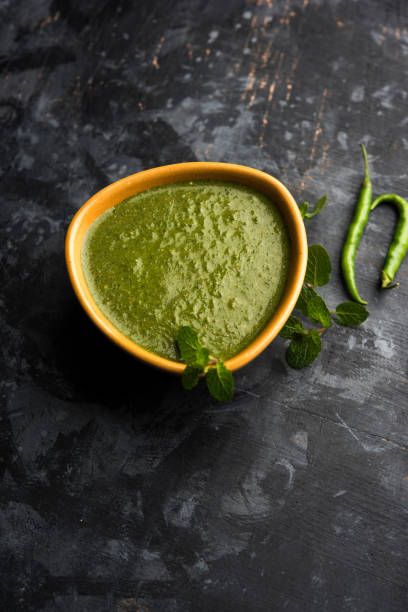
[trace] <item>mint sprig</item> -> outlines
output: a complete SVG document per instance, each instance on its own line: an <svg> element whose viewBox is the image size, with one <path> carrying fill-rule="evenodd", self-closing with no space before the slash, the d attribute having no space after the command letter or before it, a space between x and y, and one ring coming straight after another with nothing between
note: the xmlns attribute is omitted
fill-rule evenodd
<svg viewBox="0 0 408 612"><path fill-rule="evenodd" d="M189 326L181 326L178 332L177 341L182 360L186 363L186 367L182 375L182 382L183 388L189 390L195 387L203 376L206 378L207 387L211 395L216 399L220 401L227 401L232 399L234 391L234 382L232 373L220 359L210 356L210 351L203 346L196 331Z"/></svg>
<svg viewBox="0 0 408 612"><path fill-rule="evenodd" d="M286 339L291 339L298 334L303 335L304 331L301 321L297 318L298 317L291 315L283 328L280 333L281 336Z"/></svg>
<svg viewBox="0 0 408 612"><path fill-rule="evenodd" d="M179 329L177 340L178 345L182 359L188 364L193 364L201 360L200 348L201 350L203 348L199 340L198 335L194 329L188 326L184 326Z"/></svg>
<svg viewBox="0 0 408 612"><path fill-rule="evenodd" d="M365 321L369 315L367 309L361 304L354 302L345 302L338 305L334 314L337 319L337 321L340 325L353 327L359 325Z"/></svg>
<svg viewBox="0 0 408 612"><path fill-rule="evenodd" d="M323 286L329 282L332 268L330 258L326 250L323 246L316 244L309 247L307 268L305 278L306 285L313 288L316 286Z"/></svg>
<svg viewBox="0 0 408 612"><path fill-rule="evenodd" d="M309 300L307 304L307 315L312 321L316 322L320 322L324 328L329 328L332 323L331 318L331 314L324 301L320 295L316 295Z"/></svg>
<svg viewBox="0 0 408 612"><path fill-rule="evenodd" d="M290 366L297 369L310 365L315 359L320 352L322 347L321 339L319 333L314 329L310 329L304 334L295 336L288 347L286 354L287 361Z"/></svg>
<svg viewBox="0 0 408 612"><path fill-rule="evenodd" d="M321 335L331 326L333 321L343 326L354 327L364 322L370 314L363 305L353 302L345 302L338 305L335 310L330 309L320 295L316 292L316 288L326 285L330 280L332 267L329 255L324 247L317 244L309 247L307 267L304 284L297 302L295 308L314 324L318 323L322 327L306 329L298 317L291 315L280 333L281 337L291 340L286 352L286 360L291 367L298 369L310 365L316 358L322 349ZM309 219L323 208L327 200L326 195L316 203L313 213L308 213L309 204L305 202L301 204L300 211L303 217Z"/></svg>
<svg viewBox="0 0 408 612"><path fill-rule="evenodd" d="M234 382L232 373L225 365L222 361L218 361L215 365L207 371L206 378L207 387L211 395L220 401L227 401L232 399L234 390Z"/></svg>
<svg viewBox="0 0 408 612"><path fill-rule="evenodd" d="M303 285L302 289L297 302L295 308L301 312L305 315L307 315L307 304L311 299L317 295L313 288Z"/></svg>
<svg viewBox="0 0 408 612"><path fill-rule="evenodd" d="M199 380L203 373L203 369L201 367L197 367L193 365L187 365L182 375L182 385L184 389L189 390L193 388L198 384Z"/></svg>
<svg viewBox="0 0 408 612"><path fill-rule="evenodd" d="M308 212L310 206L309 202L302 202L299 208L301 216L308 222L312 218L322 210L326 204L327 200L327 196L325 195L319 199L316 203L312 212Z"/></svg>

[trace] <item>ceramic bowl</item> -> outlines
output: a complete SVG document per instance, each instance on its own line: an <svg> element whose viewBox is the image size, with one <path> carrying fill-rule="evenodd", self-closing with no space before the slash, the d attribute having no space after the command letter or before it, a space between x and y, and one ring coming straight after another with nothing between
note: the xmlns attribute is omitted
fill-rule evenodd
<svg viewBox="0 0 408 612"><path fill-rule="evenodd" d="M104 211L137 193L155 187L188 180L208 179L233 182L249 186L263 193L276 203L284 219L290 237L291 249L291 259L287 284L282 298L277 309L265 327L252 343L225 363L232 372L247 364L263 351L279 333L290 315L297 301L304 279L307 261L307 242L304 224L295 201L286 187L277 179L261 171L245 166L224 163L194 162L163 166L140 172L117 181L96 193L81 207L74 217L69 227L66 239L66 260L71 283L81 304L94 323L113 341L131 354L149 364L180 375L184 368L184 364L161 357L143 348L124 335L105 317L96 304L88 288L82 266L81 251L85 235L89 227Z"/></svg>

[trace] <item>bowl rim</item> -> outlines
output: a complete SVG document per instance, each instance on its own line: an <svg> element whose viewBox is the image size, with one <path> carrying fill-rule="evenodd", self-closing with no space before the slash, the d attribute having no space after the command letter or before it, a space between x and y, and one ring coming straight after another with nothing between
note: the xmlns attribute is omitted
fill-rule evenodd
<svg viewBox="0 0 408 612"><path fill-rule="evenodd" d="M280 332L294 308L302 287L306 270L308 249L305 227L295 200L287 188L276 178L264 172L248 166L219 162L187 162L161 166L139 172L120 179L100 190L88 199L75 214L68 228L65 244L65 254L69 277L75 293L80 303L93 322L115 343L134 356L149 364L172 373L181 374L185 368L185 364L162 357L142 347L120 332L101 311L94 300L86 283L81 262L81 250L84 236L88 228L99 215L131 195L158 185L164 185L187 180L198 180L205 177L214 180L223 180L251 186L257 185L256 190L267 194L272 191L280 198L279 207L290 235L292 260L290 273L284 293L276 311L258 336L241 352L224 362L232 372L246 365L261 353ZM93 217L92 221L88 222L87 217ZM130 193L123 197L123 193Z"/></svg>

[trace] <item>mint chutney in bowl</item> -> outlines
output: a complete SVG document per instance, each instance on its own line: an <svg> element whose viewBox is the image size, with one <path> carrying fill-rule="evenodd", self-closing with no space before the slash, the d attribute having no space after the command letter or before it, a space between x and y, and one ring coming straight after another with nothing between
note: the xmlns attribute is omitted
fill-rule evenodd
<svg viewBox="0 0 408 612"><path fill-rule="evenodd" d="M67 235L66 252L68 268L73 286L82 305L97 325L113 340L128 351L154 365L179 373L184 369L176 345L177 330L184 325L193 327L212 354L226 361L226 366L233 370L252 360L278 334L294 307L303 282L307 257L307 249L304 225L292 196L278 180L258 170L230 164L198 162L161 167L142 172L117 182L99 192L84 205L73 219Z"/></svg>

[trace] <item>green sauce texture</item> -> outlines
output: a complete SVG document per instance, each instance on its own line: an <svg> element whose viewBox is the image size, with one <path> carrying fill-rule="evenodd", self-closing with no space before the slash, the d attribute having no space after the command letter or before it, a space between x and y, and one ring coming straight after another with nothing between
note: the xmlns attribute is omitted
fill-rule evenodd
<svg viewBox="0 0 408 612"><path fill-rule="evenodd" d="M248 187L226 182L199 180L150 189L129 198L102 214L87 231L82 251L83 268L89 288L99 308L119 330L140 346L169 359L179 360L176 338L179 327L185 324L195 328L204 345L219 359L230 358L249 345L267 323L281 299L287 279L290 253L288 233L277 207L264 195Z"/></svg>

